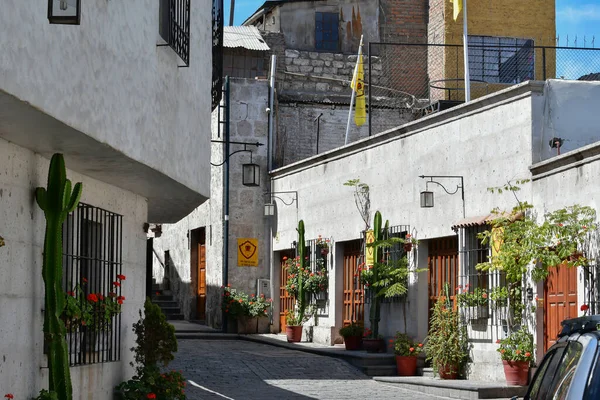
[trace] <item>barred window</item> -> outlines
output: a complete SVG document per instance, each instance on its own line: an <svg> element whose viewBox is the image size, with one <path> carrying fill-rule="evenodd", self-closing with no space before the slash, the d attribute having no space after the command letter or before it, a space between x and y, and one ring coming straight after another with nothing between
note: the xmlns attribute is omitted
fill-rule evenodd
<svg viewBox="0 0 600 400"><path fill-rule="evenodd" d="M317 50L332 51L338 51L339 47L339 17L337 13L331 13L315 12L315 47Z"/></svg>
<svg viewBox="0 0 600 400"><path fill-rule="evenodd" d="M469 70L471 79L491 83L514 84L534 79L535 74L534 63L534 42L530 39L522 39L502 37L478 36L468 36Z"/></svg>
<svg viewBox="0 0 600 400"><path fill-rule="evenodd" d="M122 273L122 216L81 202L75 210L69 214L63 225L63 287L66 297L66 306L61 316L67 328L67 342L71 366L120 360L120 349L121 305L124 299L121 285L125 285L125 277Z"/></svg>
<svg viewBox="0 0 600 400"><path fill-rule="evenodd" d="M189 65L190 39L190 0L160 0L159 7L159 34L167 43L179 56L188 67Z"/></svg>

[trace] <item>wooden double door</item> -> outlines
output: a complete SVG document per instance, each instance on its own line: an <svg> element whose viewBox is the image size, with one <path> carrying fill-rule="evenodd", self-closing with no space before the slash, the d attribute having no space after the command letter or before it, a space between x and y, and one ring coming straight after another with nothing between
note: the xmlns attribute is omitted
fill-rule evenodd
<svg viewBox="0 0 600 400"><path fill-rule="evenodd" d="M343 325L345 326L354 323L362 324L364 321L364 286L360 283L358 267L362 261L362 241L358 240L354 240L344 244L343 271Z"/></svg>

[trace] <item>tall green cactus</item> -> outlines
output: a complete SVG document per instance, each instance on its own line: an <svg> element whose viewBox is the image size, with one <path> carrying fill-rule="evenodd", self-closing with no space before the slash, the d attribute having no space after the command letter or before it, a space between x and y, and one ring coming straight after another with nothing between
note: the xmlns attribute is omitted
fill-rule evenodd
<svg viewBox="0 0 600 400"><path fill-rule="evenodd" d="M301 273L298 274L298 323L301 324L304 319L304 317L306 306L306 301L304 289L304 282L302 270L303 272L306 268L306 256L305 235L305 231L304 224L303 220L300 220L297 227L298 235L298 253L300 260L300 265Z"/></svg>
<svg viewBox="0 0 600 400"><path fill-rule="evenodd" d="M56 392L58 398L65 400L72 400L72 386L70 377L68 351L65 338L66 330L60 316L65 306L65 299L62 287L62 225L68 214L75 209L79 201L82 190L81 182L76 184L73 191L71 183L66 177L65 163L62 154L54 154L51 160L49 170L47 188L38 187L35 194L37 203L44 212L46 224L42 272L45 289L44 312L44 339L48 346L49 386L50 392Z"/></svg>
<svg viewBox="0 0 600 400"><path fill-rule="evenodd" d="M381 305L380 298L375 292L375 288L372 288L371 292L371 300L370 315L369 319L371 323L371 328L373 337L377 338L378 334L378 326L380 319L380 313ZM374 232L374 243L378 243L386 238L389 226L389 221L386 220L385 226L382 230L382 217L380 212L376 211L374 218L373 230ZM373 279L375 282L379 281L378 263L380 263L380 255L382 252L379 248L379 246L373 246L373 258L374 262L373 271Z"/></svg>

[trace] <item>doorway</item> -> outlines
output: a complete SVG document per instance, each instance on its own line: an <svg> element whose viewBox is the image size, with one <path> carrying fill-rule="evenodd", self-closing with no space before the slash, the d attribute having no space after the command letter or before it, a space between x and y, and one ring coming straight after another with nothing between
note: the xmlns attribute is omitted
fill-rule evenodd
<svg viewBox="0 0 600 400"><path fill-rule="evenodd" d="M280 320L280 332L286 332L286 314L288 310L293 310L295 303L295 298L287 292L286 288L287 278L289 272L285 262L289 258L294 258L295 254L292 250L280 252L280 291L279 295L280 307L280 312L279 316Z"/></svg>
<svg viewBox="0 0 600 400"><path fill-rule="evenodd" d="M344 243L343 282L343 327L353 323L357 323L362 325L364 322L364 287L360 282L358 270L359 265L362 260L362 252L361 239Z"/></svg>
<svg viewBox="0 0 600 400"><path fill-rule="evenodd" d="M433 239L428 242L428 266L429 276L428 280L429 292L429 313L443 291L445 283L448 283L450 300L453 301L458 279L459 262L458 261L458 236L450 236L441 238Z"/></svg>
<svg viewBox="0 0 600 400"><path fill-rule="evenodd" d="M544 352L557 341L557 336L561 328L561 321L571 318L577 317L577 268L570 268L565 265L549 268L549 274L544 284Z"/></svg>
<svg viewBox="0 0 600 400"><path fill-rule="evenodd" d="M190 267L192 282L195 283L196 299L196 314L195 319L202 321L206 321L206 296L207 292L206 281L206 249L205 228L203 227L191 231L190 239L191 255L190 259L191 263Z"/></svg>

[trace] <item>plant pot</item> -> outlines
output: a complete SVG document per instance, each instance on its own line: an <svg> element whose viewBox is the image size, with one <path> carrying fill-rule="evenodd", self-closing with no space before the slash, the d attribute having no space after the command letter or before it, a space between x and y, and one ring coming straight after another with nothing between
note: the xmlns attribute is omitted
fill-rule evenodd
<svg viewBox="0 0 600 400"><path fill-rule="evenodd" d="M323 248L321 248L320 252L322 256L327 256L329 252L329 249L325 247Z"/></svg>
<svg viewBox="0 0 600 400"><path fill-rule="evenodd" d="M413 376L416 374L417 362L417 356L401 356L397 355L396 360L397 372L398 376Z"/></svg>
<svg viewBox="0 0 600 400"><path fill-rule="evenodd" d="M269 319L266 315L265 317L258 317L257 324L257 333L262 333L262 334L271 332L270 331L270 323Z"/></svg>
<svg viewBox="0 0 600 400"><path fill-rule="evenodd" d="M367 351L369 353L377 353L379 352L383 349L381 348L385 349L385 343L383 339L363 338L362 341L363 349Z"/></svg>
<svg viewBox="0 0 600 400"><path fill-rule="evenodd" d="M412 249L413 244L409 242L405 243L403 245L405 252L409 253Z"/></svg>
<svg viewBox="0 0 600 400"><path fill-rule="evenodd" d="M488 305L480 305L478 306L466 307L467 315L468 319L473 320L488 318L489 314L489 310Z"/></svg>
<svg viewBox="0 0 600 400"><path fill-rule="evenodd" d="M237 322L237 328L238 334L257 334L257 317L243 316L239 316Z"/></svg>
<svg viewBox="0 0 600 400"><path fill-rule="evenodd" d="M328 295L327 291L321 291L314 294L315 298L315 300L327 300Z"/></svg>
<svg viewBox="0 0 600 400"><path fill-rule="evenodd" d="M301 342L302 336L302 327L301 325L299 326L286 326L286 331L287 341L290 342Z"/></svg>
<svg viewBox="0 0 600 400"><path fill-rule="evenodd" d="M449 380L453 380L458 378L458 374L459 370L458 366L450 364L448 365L439 366L438 371L441 379Z"/></svg>
<svg viewBox="0 0 600 400"><path fill-rule="evenodd" d="M513 385L526 386L528 382L529 370L529 361L512 361L502 360L503 364L506 381L508 385Z"/></svg>
<svg viewBox="0 0 600 400"><path fill-rule="evenodd" d="M238 321L236 317L229 315L227 315L227 322L226 333L238 333Z"/></svg>
<svg viewBox="0 0 600 400"><path fill-rule="evenodd" d="M362 336L347 336L349 337L344 337L344 339L345 349L351 351L360 350L361 346Z"/></svg>

